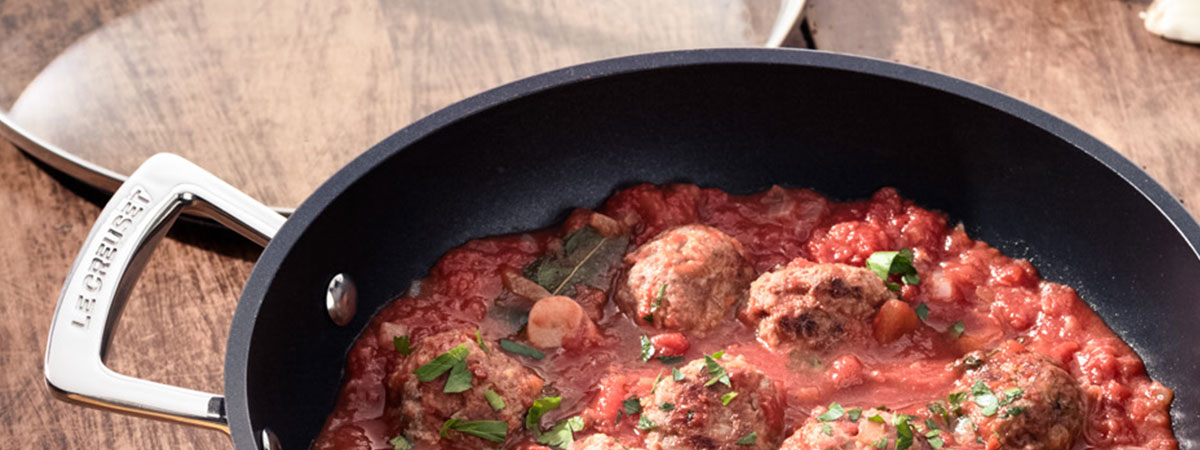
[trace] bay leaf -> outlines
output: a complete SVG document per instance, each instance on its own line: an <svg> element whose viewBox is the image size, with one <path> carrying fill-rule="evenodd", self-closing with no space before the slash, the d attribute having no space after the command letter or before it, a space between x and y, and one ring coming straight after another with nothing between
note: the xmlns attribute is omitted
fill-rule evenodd
<svg viewBox="0 0 1200 450"><path fill-rule="evenodd" d="M545 256L524 268L523 275L543 287L553 295L574 296L575 286L580 283L600 289L606 289L610 269L622 259L629 242L628 236L606 237L591 227L584 227L563 238L562 251Z"/></svg>

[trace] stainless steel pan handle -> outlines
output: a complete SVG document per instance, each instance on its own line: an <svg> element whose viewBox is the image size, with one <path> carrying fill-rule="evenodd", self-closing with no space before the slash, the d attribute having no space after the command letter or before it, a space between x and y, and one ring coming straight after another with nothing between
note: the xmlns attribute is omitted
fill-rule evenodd
<svg viewBox="0 0 1200 450"><path fill-rule="evenodd" d="M223 396L148 381L119 374L106 367L103 360L112 331L136 279L153 249L182 211L188 210L208 217L265 246L285 221L284 217L206 171L178 156L159 153L150 158L122 184L100 213L69 273L56 307L46 351L45 374L48 387L60 399L121 412L219 429L228 432Z"/></svg>

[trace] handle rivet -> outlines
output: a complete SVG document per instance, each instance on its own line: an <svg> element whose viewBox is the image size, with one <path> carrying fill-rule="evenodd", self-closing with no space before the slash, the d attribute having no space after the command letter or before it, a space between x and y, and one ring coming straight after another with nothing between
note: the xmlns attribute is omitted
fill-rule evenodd
<svg viewBox="0 0 1200 450"><path fill-rule="evenodd" d="M281 450L282 448L275 434L268 429L264 428L261 434L261 446L262 450Z"/></svg>
<svg viewBox="0 0 1200 450"><path fill-rule="evenodd" d="M339 273L332 278L329 283L326 294L326 306L330 317L334 323L340 326L345 326L353 319L356 309L357 290L354 282L347 275Z"/></svg>

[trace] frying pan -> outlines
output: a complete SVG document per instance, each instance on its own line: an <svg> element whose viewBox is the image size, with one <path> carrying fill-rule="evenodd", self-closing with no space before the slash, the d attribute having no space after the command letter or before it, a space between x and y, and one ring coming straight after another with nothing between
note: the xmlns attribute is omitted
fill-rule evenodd
<svg viewBox="0 0 1200 450"><path fill-rule="evenodd" d="M454 104L392 135L338 171L287 220L177 156L156 155L135 172L104 208L69 275L57 307L45 361L47 384L59 397L81 403L226 430L238 449L303 448L310 445L336 400L348 349L375 311L422 277L440 255L470 238L548 227L576 206L595 206L616 189L640 182L687 182L744 194L778 185L813 188L836 199L862 199L881 186L893 186L925 207L941 210L1008 255L1030 259L1048 280L1069 284L1144 358L1150 375L1176 391L1171 417L1183 448L1195 448L1200 432L1199 351L1200 227L1174 198L1139 169L1098 140L1051 115L992 90L949 77L888 62L838 54L796 50L724 49L671 52L620 58L568 68L519 81ZM224 396L171 387L115 374L102 363L109 333L145 256L183 208L206 215L266 245L241 295L227 342Z"/></svg>

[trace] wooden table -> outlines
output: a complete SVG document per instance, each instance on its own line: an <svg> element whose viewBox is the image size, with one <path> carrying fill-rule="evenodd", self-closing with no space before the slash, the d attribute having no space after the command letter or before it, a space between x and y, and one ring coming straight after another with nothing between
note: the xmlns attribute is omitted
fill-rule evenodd
<svg viewBox="0 0 1200 450"><path fill-rule="evenodd" d="M1144 33L1136 16L1149 1L1087 0L995 0L974 2L922 0L811 0L809 18L813 41L818 48L874 56L938 70L1004 91L1063 117L1104 140L1143 167L1190 206L1200 203L1200 47L1169 43ZM75 183L59 179L5 143L0 143L0 208L0 227L9 231L0 243L7 257L0 261L0 283L9 293L0 304L0 425L5 448L229 448L228 439L221 434L79 408L52 400L42 383L41 362L50 318L61 282L98 210ZM182 227L164 241L145 270L114 339L108 363L118 372L217 393L221 390L224 344L235 301L259 250L234 235L197 227ZM8 106L54 57L87 33L115 28L125 31L102 34L115 45L130 45L129 27L153 30L179 30L171 22L197 17L173 12L147 0L82 0L53 5L34 0L0 1L0 58L9 70L0 80L0 105ZM342 123L348 130L322 130L321 136L352 136L354 141L374 139L439 106L478 90L480 86L451 86L434 95L424 92L387 93L383 82L378 90L389 105L374 105L370 95L357 104L379 109L389 123ZM129 142L153 142L187 121L159 125L135 114L133 118L114 116L78 119L79 134L72 137L66 125L55 131L60 139L80 139L108 127L97 139L118 143L123 129ZM511 64L493 83L614 49L551 56L535 46L512 51ZM312 186L301 184L260 188L255 195L286 203L303 197ZM253 131L237 126L194 139L203 144L237 142ZM340 12L346 20L401 20L405 15L366 15L351 7ZM187 95L171 101L208 109L214 100L180 87ZM305 180L320 179L337 165L304 172L303 161L289 169ZM120 70L175 70L181 67L149 62ZM291 47L290 52L337 60L338 52L311 52ZM671 29L656 22L630 20L623 26ZM286 116L293 105L282 103L273 112ZM712 7L739 11L729 2L715 2ZM104 52L104 42L91 42L89 51ZM392 22L390 27L409 30L413 23ZM239 92L214 89L208 95L235 95ZM303 16L276 16L284 25ZM487 29L473 45L486 46ZM203 123L215 119L199 116L186 118ZM212 80L189 80L219 87Z"/></svg>

